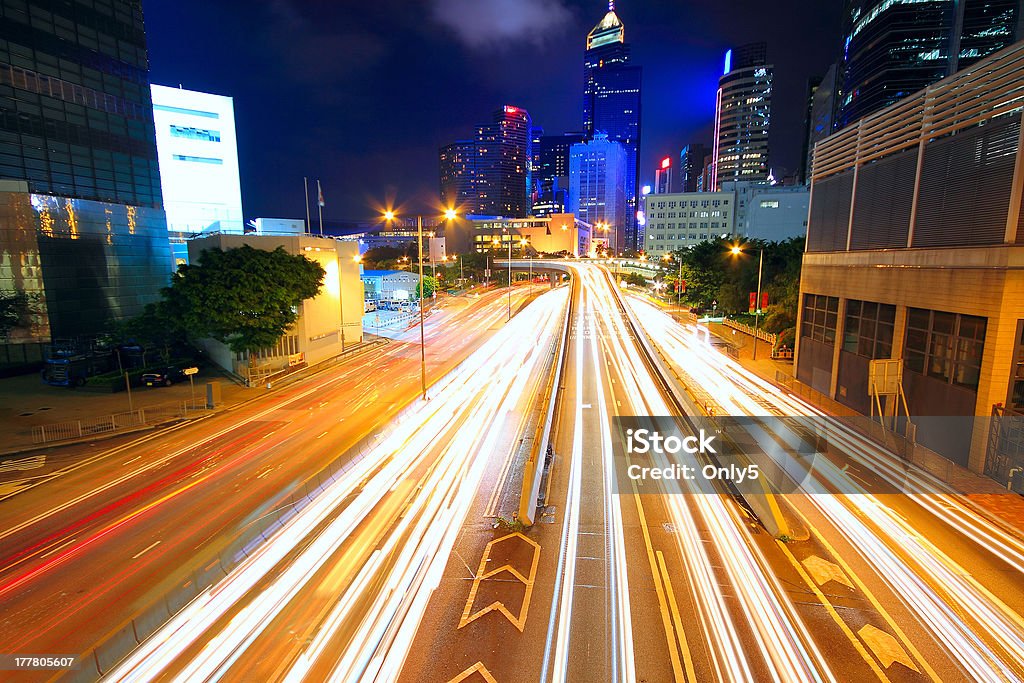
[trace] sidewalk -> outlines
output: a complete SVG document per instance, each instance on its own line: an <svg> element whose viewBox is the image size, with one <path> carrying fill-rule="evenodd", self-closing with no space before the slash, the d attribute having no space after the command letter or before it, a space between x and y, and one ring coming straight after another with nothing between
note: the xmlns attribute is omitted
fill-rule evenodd
<svg viewBox="0 0 1024 683"><path fill-rule="evenodd" d="M125 390L114 393L83 388L56 387L44 384L36 373L0 379L0 456L32 450L50 448L85 441L96 441L133 432L153 429L156 425L150 424L97 434L80 439L34 443L33 427L68 422L97 420L115 414L142 409L153 409L178 405L193 398L193 390L188 381L177 383L169 387L131 387L131 405ZM207 382L219 382L221 389L221 399L216 411L229 409L269 393L265 386L246 387L221 374L211 367L194 376L194 396L199 403L205 398ZM364 341L349 348L344 355L273 380L273 391L308 377L336 364L341 359L377 343L379 338L371 334L364 334ZM197 416L209 415L215 411L200 411Z"/></svg>
<svg viewBox="0 0 1024 683"><path fill-rule="evenodd" d="M993 480L962 467L920 445L915 445L910 459L914 464L943 480L954 490L973 492L962 494L978 511L997 523L1018 534L1024 530L1024 497L1009 492ZM745 368L772 384L789 391L790 387L781 386L776 380L778 372L792 379L785 382L800 388L806 387L807 391L792 391L801 399L827 414L842 417L865 417L852 409L812 390L795 379L795 370L792 361L776 361L770 359L771 345L761 340L757 340L757 360L753 360L754 338L718 323L711 323L706 326L712 334L736 350L738 362Z"/></svg>

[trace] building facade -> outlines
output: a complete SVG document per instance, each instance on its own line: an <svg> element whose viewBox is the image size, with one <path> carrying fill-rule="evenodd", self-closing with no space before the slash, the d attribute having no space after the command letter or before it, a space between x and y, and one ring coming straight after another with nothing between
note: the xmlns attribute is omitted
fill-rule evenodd
<svg viewBox="0 0 1024 683"><path fill-rule="evenodd" d="M531 132L531 119L527 110L511 105L506 105L495 111L492 123L478 126L476 138L475 187L476 203L471 212L478 215L496 215L518 217L529 215L530 203L532 143Z"/></svg>
<svg viewBox="0 0 1024 683"><path fill-rule="evenodd" d="M4 35L0 47L0 177L4 182L0 228L0 288L36 295L42 311L30 328L15 333L28 339L87 336L102 332L109 322L139 313L145 304L156 300L172 269L161 195L141 0L115 0L100 4L29 2L2 4Z"/></svg>
<svg viewBox="0 0 1024 683"><path fill-rule="evenodd" d="M720 189L722 183L728 181L763 181L769 178L768 140L771 117L771 103L773 76L773 67L767 63L765 43L756 43L737 48L726 53L724 73L720 78L716 101L712 179L708 189Z"/></svg>
<svg viewBox="0 0 1024 683"><path fill-rule="evenodd" d="M554 214L546 217L531 217L523 219L487 218L467 221L469 236L473 251L480 253L493 253L496 257L506 256L511 242L514 254L551 255L578 257L592 253L591 238L591 226L579 220L573 214Z"/></svg>
<svg viewBox="0 0 1024 683"><path fill-rule="evenodd" d="M440 183L440 195L442 206L449 207L475 207L476 201L475 175L476 161L476 141L472 139L456 141L439 149Z"/></svg>
<svg viewBox="0 0 1024 683"><path fill-rule="evenodd" d="M189 239L188 244L190 262L197 262L202 251L212 249L227 250L246 246L271 251L281 246L289 253L302 255L320 264L325 270L324 282L319 295L300 303L298 319L274 347L249 356L232 352L225 344L213 339L205 339L200 342L212 360L222 367L242 377L251 377L284 370L299 363L312 365L341 354L344 346L362 341L363 287L359 272L358 245L354 242L309 235L210 234Z"/></svg>
<svg viewBox="0 0 1024 683"><path fill-rule="evenodd" d="M371 301L375 303L390 302L401 302L417 299L419 278L418 273L402 270L362 270L361 277L364 287L364 296L366 301Z"/></svg>
<svg viewBox="0 0 1024 683"><path fill-rule="evenodd" d="M640 170L639 155L641 136L641 94L642 68L631 63L630 46L625 40L625 29L615 12L610 10L588 35L584 60L584 101L583 106L584 134L589 140L601 134L622 145L626 155L626 172L623 190L626 204L622 240L617 249L637 249L637 218Z"/></svg>
<svg viewBox="0 0 1024 683"><path fill-rule="evenodd" d="M1024 276L1024 213L1021 206L1024 183L1024 159L1020 146L1023 105L1018 94L1024 85L1024 43L1018 43L850 126L818 143L815 147L807 243L802 272L796 366L798 379L860 412L869 413L868 368L872 359L894 359L902 361L904 389L918 442L961 464L999 479L1005 476L1006 459L989 451L987 428L952 417L992 415L995 406L1024 411Z"/></svg>
<svg viewBox="0 0 1024 683"><path fill-rule="evenodd" d="M1022 38L1022 14L1024 3L1020 0L963 0L954 3L947 0L848 0L845 9L837 123L839 127L847 126L864 116L886 107L963 68L967 67Z"/></svg>
<svg viewBox="0 0 1024 683"><path fill-rule="evenodd" d="M644 253L652 257L658 257L675 250L688 247L710 239L734 234L736 217L735 204L735 194L731 191L717 192L697 192L691 193L649 194L643 197L643 210L646 220Z"/></svg>
<svg viewBox="0 0 1024 683"><path fill-rule="evenodd" d="M804 237L807 232L810 191L807 186L799 185L788 186L746 182L727 182L722 184L722 190L734 194L735 218L734 234L745 238L769 241L781 241L796 237Z"/></svg>
<svg viewBox="0 0 1024 683"><path fill-rule="evenodd" d="M595 227L595 242L599 241L614 254L619 254L628 247L629 206L624 189L629 171L627 153L622 144L599 132L591 141L573 145L570 154L570 177L567 212L578 216L580 220Z"/></svg>
<svg viewBox="0 0 1024 683"><path fill-rule="evenodd" d="M232 98L218 95L157 85L151 85L161 183L169 235L176 263L187 263L187 240L190 235L208 231L217 232L242 233L244 227L233 103Z"/></svg>
<svg viewBox="0 0 1024 683"><path fill-rule="evenodd" d="M680 192L697 192L700 178L704 171L704 160L711 154L711 150L707 145L692 143L685 146L680 152L679 169L679 181L676 189Z"/></svg>

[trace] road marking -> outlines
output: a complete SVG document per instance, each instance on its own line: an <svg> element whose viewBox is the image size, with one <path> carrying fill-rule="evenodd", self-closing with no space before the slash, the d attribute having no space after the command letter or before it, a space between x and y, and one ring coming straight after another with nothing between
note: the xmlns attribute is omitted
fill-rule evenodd
<svg viewBox="0 0 1024 683"><path fill-rule="evenodd" d="M139 455L123 463L123 465L128 465L138 460L143 456Z"/></svg>
<svg viewBox="0 0 1024 683"><path fill-rule="evenodd" d="M672 617L680 648L683 653L686 670L687 680L695 683L698 681L692 659L690 655L685 632L682 625L681 618L663 554L659 549L656 553L662 580L664 584Z"/></svg>
<svg viewBox="0 0 1024 683"><path fill-rule="evenodd" d="M785 556L800 575L802 579L814 593L829 614L864 660L874 672L880 680L888 682L889 680L876 661L868 654L860 640L858 640L852 630L840 616L832 604L803 568L783 542L776 539L776 543Z"/></svg>
<svg viewBox="0 0 1024 683"><path fill-rule="evenodd" d="M839 566L816 555L812 555L801 561L816 583L821 586L830 581L834 581L846 586L851 589L854 588L852 583Z"/></svg>
<svg viewBox="0 0 1024 683"><path fill-rule="evenodd" d="M71 544L75 542L76 538L73 538L58 546L54 547L46 553L41 555L39 559L45 558L61 550Z"/></svg>
<svg viewBox="0 0 1024 683"><path fill-rule="evenodd" d="M158 540L132 557L133 560L138 558L156 546L162 541Z"/></svg>
<svg viewBox="0 0 1024 683"><path fill-rule="evenodd" d="M36 455L17 459L0 461L0 472L18 471L22 471L34 469L45 466L46 455Z"/></svg>
<svg viewBox="0 0 1024 683"><path fill-rule="evenodd" d="M585 403L587 404L581 404L581 408L585 409L589 409L593 407L592 406L590 403Z"/></svg>
<svg viewBox="0 0 1024 683"><path fill-rule="evenodd" d="M327 431L325 431L318 436L315 438L318 440L324 436L329 432Z"/></svg>
<svg viewBox="0 0 1024 683"><path fill-rule="evenodd" d="M915 672L920 673L913 661L894 636L868 623L858 633L885 668L889 668L895 663L900 663Z"/></svg>
<svg viewBox="0 0 1024 683"><path fill-rule="evenodd" d="M508 620L522 632L524 628L538 566L541 546L521 533L516 532L491 541L486 545L459 624L456 629L462 628L473 621L490 612L496 610L505 615ZM526 586L526 590L518 616L514 616L502 602L496 600L476 613L470 614L481 581L506 571ZM531 566L528 578L524 576L508 563L490 571L485 572L490 553L496 544L505 542L514 538L521 539L533 547Z"/></svg>
<svg viewBox="0 0 1024 683"><path fill-rule="evenodd" d="M497 683L497 681L494 677L481 662L478 662L448 681L448 683L459 683L467 679L475 673L477 673L488 683Z"/></svg>

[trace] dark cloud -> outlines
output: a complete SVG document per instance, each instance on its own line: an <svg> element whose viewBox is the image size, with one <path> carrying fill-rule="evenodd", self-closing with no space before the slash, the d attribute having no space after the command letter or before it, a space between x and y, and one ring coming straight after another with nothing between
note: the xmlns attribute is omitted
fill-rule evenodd
<svg viewBox="0 0 1024 683"><path fill-rule="evenodd" d="M572 24L573 14L561 0L432 0L432 15L437 22L451 29L464 44L473 49L504 47L511 41L526 41L535 45L541 44L562 33Z"/></svg>

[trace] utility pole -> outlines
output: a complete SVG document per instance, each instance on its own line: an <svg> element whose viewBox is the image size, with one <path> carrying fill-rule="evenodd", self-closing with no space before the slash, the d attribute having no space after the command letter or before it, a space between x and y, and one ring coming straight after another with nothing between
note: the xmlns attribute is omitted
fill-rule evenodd
<svg viewBox="0 0 1024 683"><path fill-rule="evenodd" d="M422 216L417 216L418 237L417 241L419 258L419 306L420 328L421 352L421 379L422 397L425 402L427 400L425 374L425 345L424 322L424 292L425 286L423 268L423 237Z"/></svg>
<svg viewBox="0 0 1024 683"><path fill-rule="evenodd" d="M756 360L757 355L758 337L758 327L761 304L761 291L762 277L763 255L763 248L759 250L759 258L758 281L755 305L755 311L754 344L752 356L752 360Z"/></svg>

